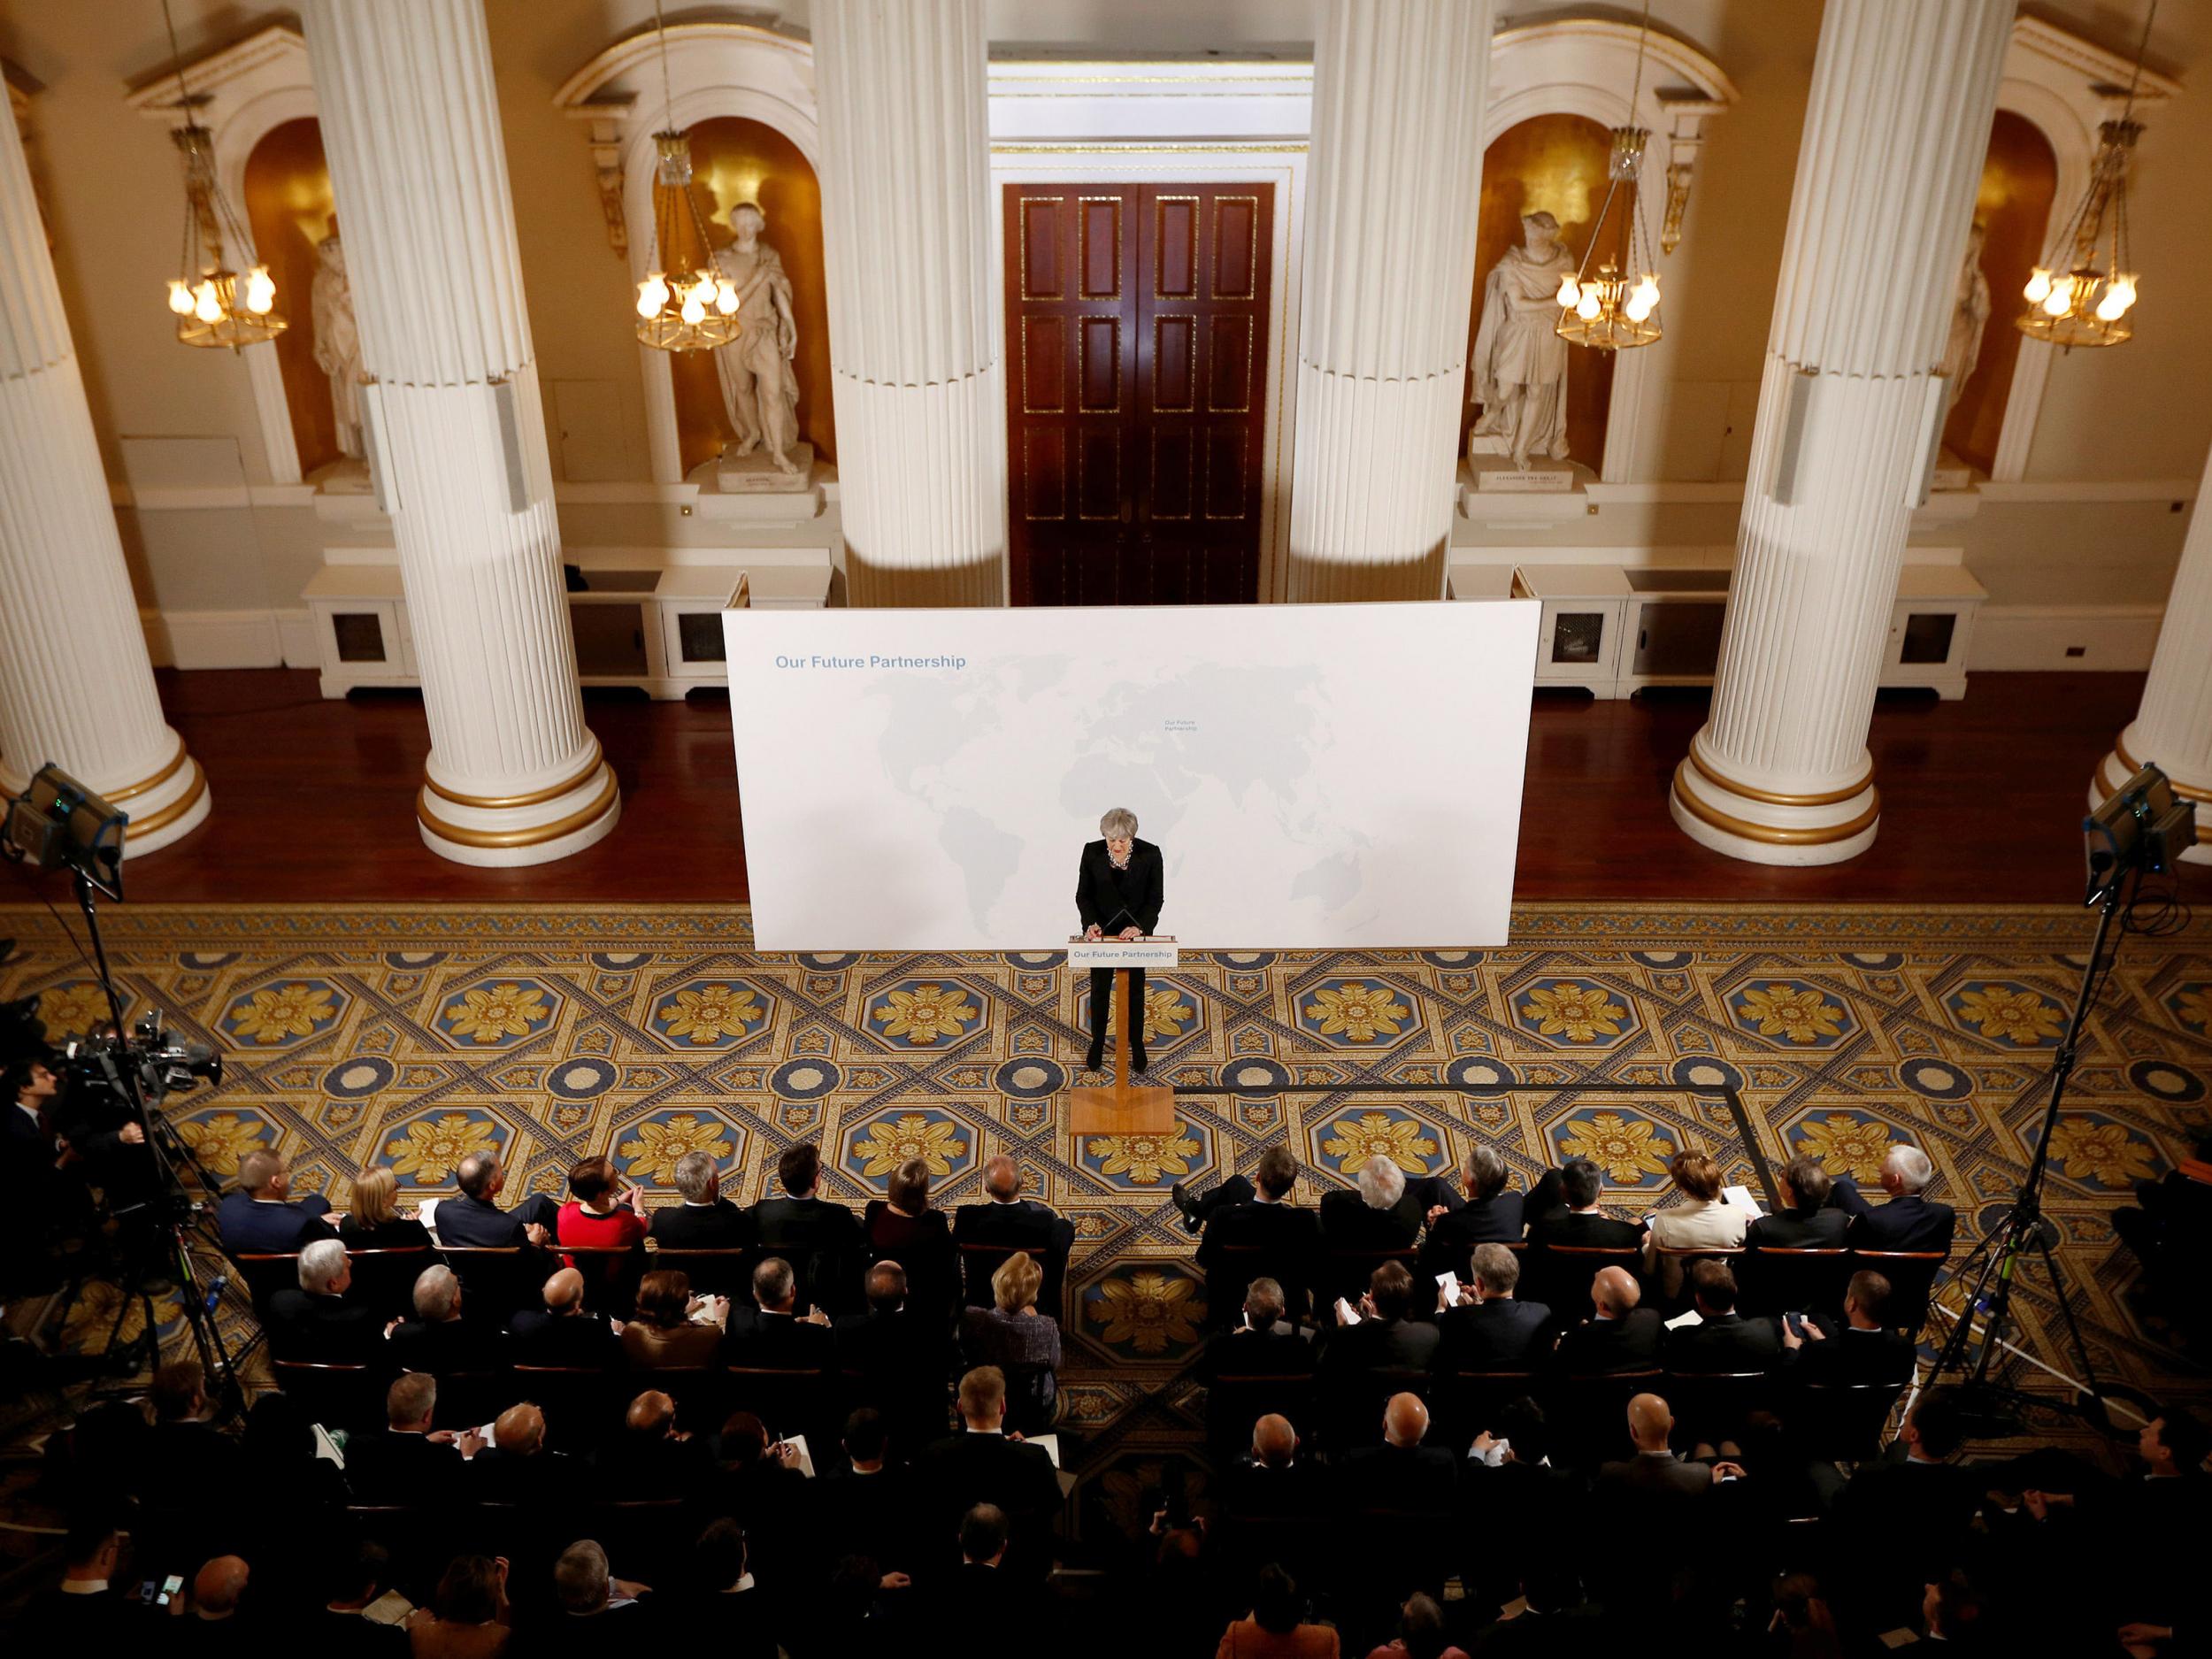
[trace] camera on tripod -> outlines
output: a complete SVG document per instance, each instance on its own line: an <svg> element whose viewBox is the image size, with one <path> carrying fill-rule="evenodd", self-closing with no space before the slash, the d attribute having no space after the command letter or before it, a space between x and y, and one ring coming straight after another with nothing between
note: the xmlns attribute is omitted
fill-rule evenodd
<svg viewBox="0 0 2212 1659"><path fill-rule="evenodd" d="M219 1085L223 1071L222 1057L211 1046L178 1038L165 1030L164 1011L156 1008L135 1021L127 1035L106 1032L69 1042L62 1050L60 1069L69 1085L111 1088L128 1098L120 1073L127 1067L138 1082L140 1096L150 1109L171 1093L188 1090L203 1081Z"/></svg>

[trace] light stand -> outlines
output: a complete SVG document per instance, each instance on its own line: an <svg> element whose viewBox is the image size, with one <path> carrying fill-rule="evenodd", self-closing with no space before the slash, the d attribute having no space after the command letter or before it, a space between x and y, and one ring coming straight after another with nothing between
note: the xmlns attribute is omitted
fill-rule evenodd
<svg viewBox="0 0 2212 1659"><path fill-rule="evenodd" d="M2106 1432L2131 1438L2133 1430L2115 1430L2105 1405L2108 1397L2158 1410L2147 1395L2098 1379L2054 1251L2059 1231L2043 1214L2041 1201L2060 1106L2076 1064L2086 1018L2118 954L2113 926L2134 904L2144 874L2166 871L2194 836L2193 807L2175 796L2162 772L2147 765L2083 823L2088 843L2089 887L2084 903L2099 906L2098 924L2068 1027L2054 1058L2048 1096L2029 1170L2008 1212L1974 1248L1952 1280L1971 1286L1936 1360L1930 1384L1955 1372L1970 1432L1998 1435L2020 1432L2019 1409L2053 1408L2054 1401L1992 1379L1990 1372L2015 1321L2012 1306L2024 1260L2039 1259L2062 1321L2080 1393L2063 1406Z"/></svg>

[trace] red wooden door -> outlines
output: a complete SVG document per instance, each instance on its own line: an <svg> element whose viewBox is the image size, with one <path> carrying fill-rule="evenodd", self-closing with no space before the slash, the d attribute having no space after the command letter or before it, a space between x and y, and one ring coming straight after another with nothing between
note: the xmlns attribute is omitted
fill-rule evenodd
<svg viewBox="0 0 2212 1659"><path fill-rule="evenodd" d="M1257 598L1271 184L1007 186L1005 195L1011 588L1017 604L1231 603Z"/></svg>

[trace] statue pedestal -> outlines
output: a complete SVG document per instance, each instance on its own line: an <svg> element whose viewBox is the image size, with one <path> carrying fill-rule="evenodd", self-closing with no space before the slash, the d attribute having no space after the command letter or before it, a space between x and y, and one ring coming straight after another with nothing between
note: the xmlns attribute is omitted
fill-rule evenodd
<svg viewBox="0 0 2212 1659"><path fill-rule="evenodd" d="M1470 465L1476 490L1485 493L1535 494L1563 494L1574 490L1577 481L1575 469L1567 462L1533 463L1525 470L1516 467L1509 455L1476 452L1470 455Z"/></svg>
<svg viewBox="0 0 2212 1659"><path fill-rule="evenodd" d="M367 495L373 493L373 485L366 461L357 457L346 457L316 469L307 475L306 481L314 485L319 491L330 495Z"/></svg>
<svg viewBox="0 0 2212 1659"><path fill-rule="evenodd" d="M1930 488L1932 492L1961 491L1971 487L1972 468L1948 448L1941 448L1931 476Z"/></svg>
<svg viewBox="0 0 2212 1659"><path fill-rule="evenodd" d="M814 446L802 441L792 449L797 470L787 472L780 469L760 450L742 457L726 453L713 464L718 488L724 495L795 494L810 489L814 457Z"/></svg>

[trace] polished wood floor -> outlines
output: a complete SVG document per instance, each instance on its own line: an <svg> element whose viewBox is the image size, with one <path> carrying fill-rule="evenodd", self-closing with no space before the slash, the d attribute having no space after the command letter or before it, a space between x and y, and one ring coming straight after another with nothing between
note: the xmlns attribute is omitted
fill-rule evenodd
<svg viewBox="0 0 2212 1659"><path fill-rule="evenodd" d="M1870 741L1886 808L1880 834L1870 852L1845 865L1795 871L1742 864L1701 849L1673 826L1665 805L1671 772L1706 713L1702 693L1599 703L1559 693L1535 696L1517 885L1522 900L2070 902L2081 884L2080 820L2089 776L2139 700L2140 675L1985 675L1961 703L1885 699L1875 715ZM590 850L549 867L495 872L447 863L421 846L411 812L428 740L419 700L404 695L321 700L312 673L276 670L161 674L165 706L210 775L216 807L208 824L183 843L129 863L126 887L131 901L744 901L748 890L727 704L591 696L587 712L623 783L624 818L616 832ZM2192 871L2192 896L2212 901L2212 872Z"/></svg>

